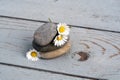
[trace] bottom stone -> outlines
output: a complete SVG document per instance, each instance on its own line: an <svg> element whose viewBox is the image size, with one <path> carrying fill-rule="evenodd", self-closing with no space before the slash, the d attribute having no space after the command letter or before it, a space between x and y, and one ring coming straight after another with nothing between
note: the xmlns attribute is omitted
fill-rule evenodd
<svg viewBox="0 0 120 80"><path fill-rule="evenodd" d="M67 42L64 46L60 48L53 51L46 52L42 52L40 53L41 57L41 58L48 59L55 58L60 56L66 53L70 50L71 44L70 46L70 42Z"/></svg>

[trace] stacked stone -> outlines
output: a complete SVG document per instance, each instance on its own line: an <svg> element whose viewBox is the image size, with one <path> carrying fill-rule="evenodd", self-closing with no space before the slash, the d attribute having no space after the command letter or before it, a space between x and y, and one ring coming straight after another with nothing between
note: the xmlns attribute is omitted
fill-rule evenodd
<svg viewBox="0 0 120 80"><path fill-rule="evenodd" d="M54 45L53 41L55 37L58 33L57 32L57 28L56 30L57 26L57 25L53 23L47 23L45 24L44 24L36 30L34 34L33 47L34 48L38 51L43 52L47 52L55 50L60 48L63 46L59 47L54 46Z"/></svg>

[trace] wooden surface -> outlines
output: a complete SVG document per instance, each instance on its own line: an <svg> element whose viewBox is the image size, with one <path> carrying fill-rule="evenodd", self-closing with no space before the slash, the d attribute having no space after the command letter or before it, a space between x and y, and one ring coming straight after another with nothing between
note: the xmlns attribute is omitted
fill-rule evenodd
<svg viewBox="0 0 120 80"><path fill-rule="evenodd" d="M90 3L86 0L83 1L81 0L74 2L72 0L67 2L68 1L58 0L46 0L46 2L42 1L32 1L28 0L18 1L17 0L11 1L5 0L1 0L0 3L0 80L16 80L21 78L22 80L24 79L31 80L35 79L38 80L53 80L60 79L67 80L65 79L71 80L75 79L76 80L101 79L118 80L120 77L120 42L120 31L119 10L119 1L115 0L109 0L111 1L104 0L103 2L103 0L96 2L95 0L91 0ZM32 42L33 38L32 37L35 30L45 22L47 22L47 18L52 16L52 19L56 22L66 22L70 24L68 25L79 25L77 26L73 26L71 30L70 39L72 46L72 47L69 53L62 56L61 57L49 60L45 60L41 59L40 60L36 62L28 61L25 56L25 54L28 50L32 48ZM106 16L112 15L112 17L107 17L103 18L103 21L100 21L98 16L97 17L98 18L89 17L93 14L98 15L98 14L103 16L103 14L108 15ZM89 55L87 60L83 61L80 61L81 56L80 58L79 52L82 53L86 53ZM93 29L88 29L83 26L88 26ZM65 10L66 12L64 15L62 14ZM79 16L80 13L85 16ZM62 4L63 2L63 6L59 6ZM69 8L73 9L71 10L67 9ZM90 12L91 10L96 12L94 12ZM83 25L82 29L80 26ZM84 5L87 3L89 5ZM75 7L75 5L77 6L79 7ZM86 10L86 12L83 11ZM93 7L96 6L98 7ZM110 7L111 9L108 8Z"/></svg>
<svg viewBox="0 0 120 80"><path fill-rule="evenodd" d="M36 0L21 0L23 1L17 0L12 0L14 1L6 0L0 0L0 15L4 15L8 16L17 17L23 18L32 19L43 21L48 21L48 18L51 18L53 21L58 22L63 22L74 25L82 26L92 28L103 29L107 30L118 31L120 32L120 26L119 28L120 22L120 4L119 6L120 2L119 0L89 0L68 0Z"/></svg>
<svg viewBox="0 0 120 80"><path fill-rule="evenodd" d="M61 75L49 73L50 72L38 71L29 69L21 68L10 66L0 65L0 80L20 80L18 79L23 80L57 80L55 79L64 80L62 79L67 80L91 80L89 79L84 79L80 78L72 77ZM11 73L12 71L12 75Z"/></svg>

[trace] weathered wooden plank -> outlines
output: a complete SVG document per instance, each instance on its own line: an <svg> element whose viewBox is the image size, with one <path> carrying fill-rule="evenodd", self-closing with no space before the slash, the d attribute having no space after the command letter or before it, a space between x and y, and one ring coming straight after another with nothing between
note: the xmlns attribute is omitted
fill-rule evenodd
<svg viewBox="0 0 120 80"><path fill-rule="evenodd" d="M0 42L0 62L5 63L19 65L36 68L60 72L71 74L78 75L93 77L100 78L111 79L120 78L120 67L119 69L120 61L119 63L120 55L120 36L118 33L106 32L99 31L86 29L76 28L72 28L71 31L71 39L72 47L69 53L65 55L55 59L49 60L43 60L41 59L37 62L33 62L29 61L25 58L25 54L31 47L32 49L32 36L35 29L41 25L41 23L33 23L29 21L24 21L25 24L22 24L21 20L15 21L17 20L11 20L11 22L4 19L3 21L1 18L0 25L0 37L1 35ZM88 60L82 61L80 61L80 57L78 54L78 52L85 52L90 55L88 58ZM30 24L31 25L26 25L26 24Z"/></svg>
<svg viewBox="0 0 120 80"><path fill-rule="evenodd" d="M120 15L119 17L120 11L120 1L118 0L100 0L98 1L94 0L88 1L90 0L75 0L77 1L71 0L45 0L47 1L41 0L21 0L23 1L16 0L12 1L8 0L0 0L0 15L12 16L17 17L33 19L39 20L43 20L48 21L48 18L50 18L54 21L59 22L64 22L75 25L79 25L93 28L104 29L109 30L120 31L120 26L119 28L120 22Z"/></svg>
<svg viewBox="0 0 120 80"><path fill-rule="evenodd" d="M0 65L0 80L20 80L18 79L22 80L26 79L24 80L57 80L55 79L60 80L91 80L89 79L79 78L66 76L62 75L54 74L46 72L37 71L29 69L27 69L16 67L10 66Z"/></svg>

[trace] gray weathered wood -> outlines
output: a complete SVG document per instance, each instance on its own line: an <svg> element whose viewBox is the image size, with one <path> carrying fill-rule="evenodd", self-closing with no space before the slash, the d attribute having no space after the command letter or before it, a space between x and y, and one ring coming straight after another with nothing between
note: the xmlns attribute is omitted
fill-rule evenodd
<svg viewBox="0 0 120 80"><path fill-rule="evenodd" d="M40 59L40 60L36 62L28 61L26 57L25 58L25 53L30 49L32 48L32 39L33 33L37 27L38 28L42 23L32 22L28 21L16 20L13 19L9 20L1 18L0 19L0 62L12 64L19 65L36 68L41 69L50 70L59 72L70 73L70 74L86 76L100 78L111 79L111 80L120 78L120 54L120 34L116 33L109 32L105 32L93 30L86 29L76 28L73 27L71 30L71 39L72 47L69 53L65 55L55 59L49 60L44 60ZM80 56L76 53L78 52L82 52L80 51L88 53L91 56L85 61L79 61Z"/></svg>
<svg viewBox="0 0 120 80"><path fill-rule="evenodd" d="M43 20L48 21L48 18L51 18L53 21L58 22L64 22L75 25L79 25L93 28L104 29L109 30L120 31L120 26L119 28L120 22L120 1L118 0L89 0L91 1L87 0L44 0L25 0L19 1L21 0L12 0L14 1L6 0L0 0L0 15L12 16L17 17L33 19L39 20Z"/></svg>
<svg viewBox="0 0 120 80"><path fill-rule="evenodd" d="M34 70L21 68L8 66L2 65L0 65L0 80L57 80L55 79L60 80L89 80L91 79L78 78L66 76L62 75L54 74L46 72L36 71Z"/></svg>

